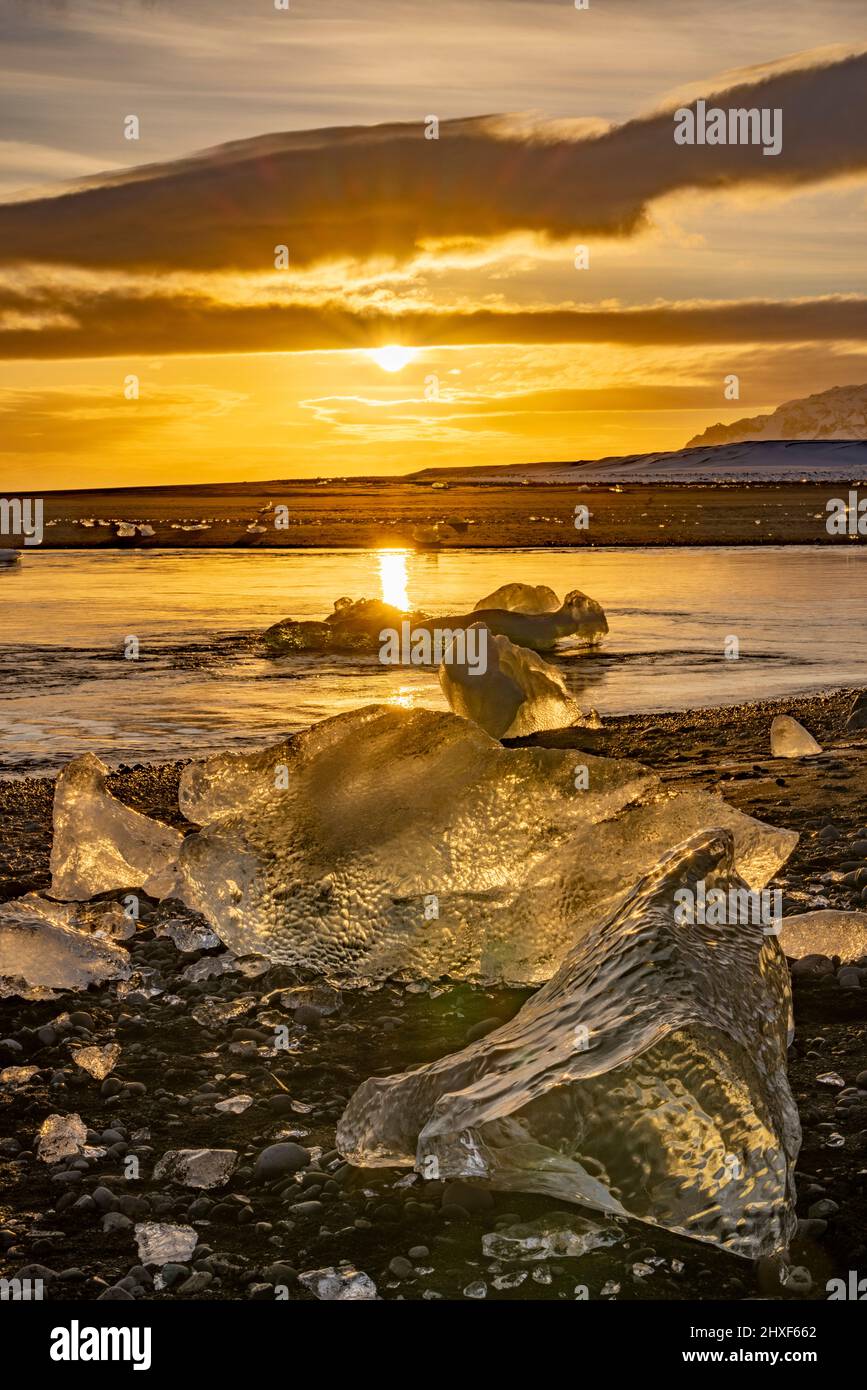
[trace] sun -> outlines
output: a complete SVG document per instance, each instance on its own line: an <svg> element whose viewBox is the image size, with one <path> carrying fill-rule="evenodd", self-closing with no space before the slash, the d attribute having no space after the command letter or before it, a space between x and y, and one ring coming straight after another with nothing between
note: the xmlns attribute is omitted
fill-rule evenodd
<svg viewBox="0 0 867 1390"><path fill-rule="evenodd" d="M413 348L395 344L369 350L369 354L379 367L391 374L399 371L414 359L417 351Z"/></svg>

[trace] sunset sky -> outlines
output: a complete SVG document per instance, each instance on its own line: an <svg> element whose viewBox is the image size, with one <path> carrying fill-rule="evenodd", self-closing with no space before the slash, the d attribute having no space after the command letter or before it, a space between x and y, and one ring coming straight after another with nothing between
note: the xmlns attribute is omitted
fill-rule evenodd
<svg viewBox="0 0 867 1390"><path fill-rule="evenodd" d="M591 0L587 11L560 0L290 0L288 11L254 0L0 0L0 474L2 490L404 472L427 466L586 458L677 447L711 424L771 410L784 400L867 379L867 286L867 8L862 0ZM757 146L676 146L672 111L702 95L715 105L782 108L783 152L767 158ZM739 375L740 400L724 399L724 378ZM589 269L575 268L576 245L589 248ZM139 139L125 139L127 117L138 117ZM424 138L428 117L439 119L439 139ZM287 266L275 267L275 247L287 246ZM139 399L127 399L130 375L139 378Z"/></svg>

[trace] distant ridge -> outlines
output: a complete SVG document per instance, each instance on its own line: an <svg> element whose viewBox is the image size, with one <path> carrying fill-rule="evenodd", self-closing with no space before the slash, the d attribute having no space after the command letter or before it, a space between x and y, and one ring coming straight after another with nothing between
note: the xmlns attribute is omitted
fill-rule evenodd
<svg viewBox="0 0 867 1390"><path fill-rule="evenodd" d="M715 424L688 441L686 447L711 446L762 440L867 440L867 385L835 387L808 397L788 402L780 406L770 414L741 419L729 424Z"/></svg>
<svg viewBox="0 0 867 1390"><path fill-rule="evenodd" d="M867 481L867 441L785 441L769 440L712 447L688 447L683 450L604 458L600 460L443 469L434 467L408 476L416 482L521 483L525 481L537 484L660 484L776 482L793 483L801 481L856 482Z"/></svg>

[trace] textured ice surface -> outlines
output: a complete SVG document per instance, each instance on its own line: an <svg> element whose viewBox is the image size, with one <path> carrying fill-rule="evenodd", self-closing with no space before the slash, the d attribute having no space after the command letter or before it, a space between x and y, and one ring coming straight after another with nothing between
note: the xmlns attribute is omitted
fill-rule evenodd
<svg viewBox="0 0 867 1390"><path fill-rule="evenodd" d="M524 736L540 731L565 727L581 713L558 672L533 651L514 645L506 636L495 636L489 633L487 638L485 670L455 660L455 644L446 652L439 668L440 685L452 710L477 724L495 738Z"/></svg>
<svg viewBox="0 0 867 1390"><path fill-rule="evenodd" d="M179 832L123 805L106 789L107 766L90 752L70 762L57 777L54 801L54 831L51 855L51 896L64 900L84 900L106 890L143 886L148 878L161 872L175 859L182 838Z"/></svg>
<svg viewBox="0 0 867 1390"><path fill-rule="evenodd" d="M793 959L809 955L839 956L845 962L867 956L867 913L861 912L829 909L809 912L786 917L782 921L779 940L785 955Z"/></svg>
<svg viewBox="0 0 867 1390"><path fill-rule="evenodd" d="M821 746L809 732L795 719L786 715L779 715L772 721L770 734L772 757L797 758L814 755L822 752Z"/></svg>
<svg viewBox="0 0 867 1390"><path fill-rule="evenodd" d="M135 1225L135 1234L139 1258L142 1264L162 1266L172 1262L184 1263L190 1258L198 1241L198 1234L192 1227L158 1222L146 1222Z"/></svg>
<svg viewBox="0 0 867 1390"><path fill-rule="evenodd" d="M376 1285L368 1275L349 1265L342 1265L338 1267L329 1267L305 1272L299 1275L299 1282L319 1299L325 1301L336 1301L375 1300L377 1296Z"/></svg>
<svg viewBox="0 0 867 1390"><path fill-rule="evenodd" d="M561 1211L553 1211L531 1222L518 1224L487 1233L482 1238L482 1253L489 1258L526 1263L533 1263L551 1258L580 1257L595 1249L610 1247L623 1239L623 1230L611 1219L599 1221Z"/></svg>
<svg viewBox="0 0 867 1390"><path fill-rule="evenodd" d="M734 872L732 837L724 831L697 834L659 863L612 916L583 933L556 976L527 1002L512 1021L457 1054L396 1076L368 1079L353 1096L337 1128L337 1147L352 1162L363 1166L408 1165L427 1176L483 1178L495 1188L536 1192L660 1225L751 1258L786 1245L795 1228L792 1172L800 1141L799 1121L784 1071L790 994L786 963L776 938L751 923L677 925L675 891L743 887Z"/></svg>
<svg viewBox="0 0 867 1390"><path fill-rule="evenodd" d="M669 849L700 828L721 825L734 833L736 865L753 888L761 888L791 853L798 836L747 817L708 792L663 790L655 774L636 763L559 749L507 749L464 719L436 711L372 705L319 723L287 743L251 755L221 755L184 769L179 794L183 813L205 828L184 840L172 894L203 915L230 948L360 983L371 978L435 979L443 975L494 981L540 982L550 977L580 933L599 921Z"/></svg>
<svg viewBox="0 0 867 1390"><path fill-rule="evenodd" d="M0 978L6 982L0 988L0 994L20 994L24 997L52 997L48 991L64 989L80 990L109 979L127 979L131 970L128 953L109 939L77 928L75 908L31 894L0 905Z"/></svg>
<svg viewBox="0 0 867 1390"><path fill-rule="evenodd" d="M82 1153L86 1143L87 1128L79 1115L74 1113L66 1115L54 1114L47 1116L40 1127L37 1145L37 1152L39 1159L46 1163L51 1164Z"/></svg>
<svg viewBox="0 0 867 1390"><path fill-rule="evenodd" d="M531 612L479 607L469 614L444 616L415 625L440 630L462 628L481 622L495 635L504 636L517 645L536 651L551 651L560 640L569 639L572 645L592 646L600 643L608 631L608 624L601 604L576 589L568 594L556 611Z"/></svg>
<svg viewBox="0 0 867 1390"><path fill-rule="evenodd" d="M116 1066L121 1054L121 1047L117 1044L108 1044L103 1046L95 1045L79 1047L72 1050L72 1058L74 1063L96 1079L103 1080L110 1075Z"/></svg>
<svg viewBox="0 0 867 1390"><path fill-rule="evenodd" d="M209 1189L225 1185L238 1162L238 1152L230 1149L184 1149L166 1151L154 1167L154 1179L166 1178L191 1188Z"/></svg>
<svg viewBox="0 0 867 1390"><path fill-rule="evenodd" d="M532 613L555 612L561 607L560 601L555 592L546 585L535 586L521 583L509 583L501 586L492 593L479 600L474 606L475 610L490 609L503 609L515 612Z"/></svg>

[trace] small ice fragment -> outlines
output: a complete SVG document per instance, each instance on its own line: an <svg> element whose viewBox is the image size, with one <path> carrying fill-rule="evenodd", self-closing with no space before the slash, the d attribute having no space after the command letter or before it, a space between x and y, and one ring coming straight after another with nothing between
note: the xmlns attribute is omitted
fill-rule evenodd
<svg viewBox="0 0 867 1390"><path fill-rule="evenodd" d="M116 537L126 539L135 537L137 529L136 524L122 521L116 521L114 525Z"/></svg>
<svg viewBox="0 0 867 1390"><path fill-rule="evenodd" d="M49 1164L55 1163L65 1158L81 1154L86 1142L87 1128L79 1115L74 1113L68 1115L52 1114L45 1119L40 1127L37 1145L37 1153L40 1160Z"/></svg>
<svg viewBox="0 0 867 1390"><path fill-rule="evenodd" d="M164 992L165 985L159 972L152 968L142 967L131 974L128 980L120 982L117 987L117 997L122 1000L127 998L132 994L136 994L146 999L157 997Z"/></svg>
<svg viewBox="0 0 867 1390"><path fill-rule="evenodd" d="M77 928L75 910L66 904L54 903L35 892L0 905L0 976L21 981L32 998L32 990L80 990L107 980L128 977L131 969L128 952L108 939ZM23 992L21 988L10 984L9 992Z"/></svg>
<svg viewBox="0 0 867 1390"><path fill-rule="evenodd" d="M771 751L773 757L786 758L798 758L815 755L822 752L821 747L812 735L796 720L790 716L781 715L774 718L771 725Z"/></svg>
<svg viewBox="0 0 867 1390"><path fill-rule="evenodd" d="M227 1182L237 1163L238 1152L230 1149L203 1149L167 1150L154 1167L154 1179L166 1178L188 1187L202 1189L209 1189L223 1185Z"/></svg>
<svg viewBox="0 0 867 1390"><path fill-rule="evenodd" d="M798 914L783 918L778 940L786 956L794 960L807 955L838 956L843 960L856 960L867 955L867 913L863 912L831 909Z"/></svg>
<svg viewBox="0 0 867 1390"><path fill-rule="evenodd" d="M192 1010L192 1018L203 1027L214 1027L251 1011L257 1001L251 996L244 996L235 1000L223 1000L214 996L209 996Z"/></svg>
<svg viewBox="0 0 867 1390"><path fill-rule="evenodd" d="M563 1212L551 1212L535 1220L485 1234L482 1238L483 1253L488 1257L509 1261L533 1262L552 1258L579 1257L595 1249L609 1247L623 1240L623 1230L611 1221L601 1222Z"/></svg>
<svg viewBox="0 0 867 1390"><path fill-rule="evenodd" d="M76 1065L86 1071L97 1080L104 1080L114 1069L121 1055L121 1047L117 1044L108 1044L103 1046L92 1045L77 1048L72 1050L72 1058Z"/></svg>
<svg viewBox="0 0 867 1390"><path fill-rule="evenodd" d="M474 606L474 611L499 609L530 614L538 613L555 612L560 608L560 601L555 592L546 585L535 586L521 583L509 583L501 586L490 594L479 600Z"/></svg>
<svg viewBox="0 0 867 1390"><path fill-rule="evenodd" d="M109 901L82 902L75 913L75 924L79 929L89 931L96 935L107 937L113 940L128 940L136 934L135 920L117 902Z"/></svg>
<svg viewBox="0 0 867 1390"><path fill-rule="evenodd" d="M475 1281L468 1285L463 1289L464 1296L470 1299L479 1300L486 1298L487 1294L487 1286L485 1282L481 1281Z"/></svg>
<svg viewBox="0 0 867 1390"><path fill-rule="evenodd" d="M211 950L221 945L219 937L203 923L185 921L179 918L174 918L161 922L156 926L155 933L158 937L167 937L171 939L181 953L190 953L200 950Z"/></svg>
<svg viewBox="0 0 867 1390"><path fill-rule="evenodd" d="M329 1016L339 1011L344 1003L340 991L326 985L313 985L311 986L299 986L276 992L279 1003L284 1008L292 1011L304 1005L313 1007L323 1016Z"/></svg>
<svg viewBox="0 0 867 1390"><path fill-rule="evenodd" d="M0 1085L9 1086L16 1089L26 1085L39 1070L37 1066L9 1066L0 1070Z"/></svg>
<svg viewBox="0 0 867 1390"><path fill-rule="evenodd" d="M375 1283L366 1273L360 1272L351 1265L342 1265L338 1267L328 1267L304 1272L299 1275L299 1283L322 1301L341 1301L374 1300L378 1297Z"/></svg>
<svg viewBox="0 0 867 1390"><path fill-rule="evenodd" d="M505 1274L497 1276L493 1280L493 1287L498 1290L503 1290L512 1289L518 1287L526 1281L528 1274L527 1270L516 1270Z"/></svg>
<svg viewBox="0 0 867 1390"><path fill-rule="evenodd" d="M253 1103L253 1097L247 1094L241 1093L216 1103L214 1107L216 1111L223 1113L238 1114L244 1113Z"/></svg>
<svg viewBox="0 0 867 1390"><path fill-rule="evenodd" d="M844 1088L846 1084L844 1078L836 1072L831 1071L816 1076L816 1084L833 1089L840 1089Z"/></svg>
<svg viewBox="0 0 867 1390"><path fill-rule="evenodd" d="M198 1241L198 1234L193 1227L157 1222L136 1223L135 1232L139 1259L143 1265L156 1265L161 1267L169 1263L184 1263L190 1258Z"/></svg>
<svg viewBox="0 0 867 1390"><path fill-rule="evenodd" d="M515 738L570 725L580 713L578 705L570 695L559 673L535 652L515 645L505 636L495 636L481 624L474 624L466 633L460 632L444 654L439 670L440 685L452 711L471 720L495 738ZM467 659L475 652L476 661ZM473 642L469 634L477 635Z"/></svg>
<svg viewBox="0 0 867 1390"><path fill-rule="evenodd" d="M217 957L205 957L186 967L182 972L182 978L188 981L199 982L225 974L234 972L237 967L236 959L231 953L227 952Z"/></svg>
<svg viewBox="0 0 867 1390"><path fill-rule="evenodd" d="M123 888L144 886L148 879L166 869L176 858L183 836L177 831L122 804L106 789L107 766L91 752L69 762L56 779L53 815L54 833L51 854L52 896L64 900L84 900L102 892Z"/></svg>
<svg viewBox="0 0 867 1390"><path fill-rule="evenodd" d="M603 1285L600 1291L600 1297L611 1297L620 1293L621 1289L620 1283L610 1280Z"/></svg>

